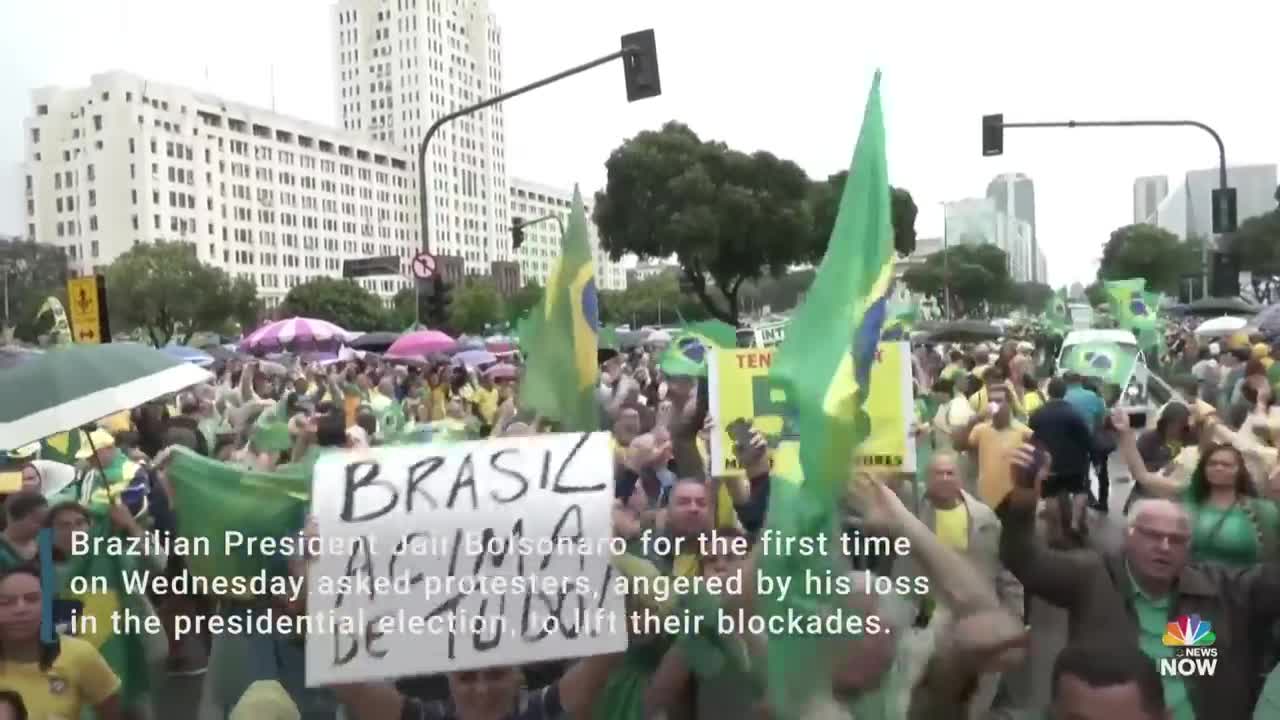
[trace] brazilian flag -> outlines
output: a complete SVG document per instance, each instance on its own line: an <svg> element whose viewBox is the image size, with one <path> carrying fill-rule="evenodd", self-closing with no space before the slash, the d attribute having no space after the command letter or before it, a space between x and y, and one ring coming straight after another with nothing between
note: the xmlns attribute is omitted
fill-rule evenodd
<svg viewBox="0 0 1280 720"><path fill-rule="evenodd" d="M136 615L142 610L133 604L123 582L123 574L131 570L129 563L133 558L114 553L87 553L72 556L65 568L56 574L60 581L60 599L80 603L79 618L72 633L94 646L121 680L120 698L125 708L136 706L150 690L151 685L143 637L139 634L116 634L113 629L113 614L122 614L127 606ZM90 542L96 537L106 538L113 533L112 524L104 507L92 507L91 514ZM84 578L83 586L100 592L73 593L70 589L75 578Z"/></svg>
<svg viewBox="0 0 1280 720"><path fill-rule="evenodd" d="M887 313L887 318L881 333L881 340L887 342L908 341L918 319L918 307L915 303L889 302Z"/></svg>
<svg viewBox="0 0 1280 720"><path fill-rule="evenodd" d="M51 460L70 465L75 465L79 462L76 457L82 446L87 445L83 431L77 429L56 434L45 438L40 441L40 459Z"/></svg>
<svg viewBox="0 0 1280 720"><path fill-rule="evenodd" d="M1065 289L1058 289L1048 300L1043 311L1047 324L1052 329L1062 333L1070 324L1070 320Z"/></svg>
<svg viewBox="0 0 1280 720"><path fill-rule="evenodd" d="M687 325L673 337L671 343L658 362L660 368L666 375L675 376L707 377L707 352L713 349L736 347L736 332L732 326L717 320L709 320Z"/></svg>
<svg viewBox="0 0 1280 720"><path fill-rule="evenodd" d="M562 242L561 254L549 277L541 304L532 310L527 363L519 397L525 409L533 411L543 419L557 423L561 431L593 431L599 429L597 400L595 395L599 374L597 354L599 329L597 288L594 278L594 261L589 243L585 210L580 191L575 187L570 214Z"/></svg>
<svg viewBox="0 0 1280 720"><path fill-rule="evenodd" d="M863 406L869 394L871 369L886 317L893 276L893 233L879 72L875 73L860 132L828 246L803 304L793 314L785 341L775 353L769 377L772 387L783 390L798 424L801 477L787 477L773 484L766 529L778 537L812 538L831 543L836 534L842 496L854 451L870 431ZM832 662L829 640L819 635L770 634L766 685L770 707L780 715L830 692ZM760 571L775 577L791 577L794 590L783 597L776 593L760 597L761 612L768 617L807 616L831 605L834 595L806 585L804 578L841 572L830 555L793 553L764 555Z"/></svg>

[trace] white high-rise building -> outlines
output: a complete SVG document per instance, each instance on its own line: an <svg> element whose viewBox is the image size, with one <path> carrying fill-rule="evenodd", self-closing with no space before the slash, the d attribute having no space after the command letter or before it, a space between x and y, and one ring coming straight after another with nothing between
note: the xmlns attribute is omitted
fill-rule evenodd
<svg viewBox="0 0 1280 720"><path fill-rule="evenodd" d="M1144 222L1159 226L1185 240L1192 237L1213 238L1212 215L1212 193L1220 184L1220 170L1216 168L1187 171L1181 185L1169 192ZM1229 187L1235 188L1237 196L1237 222L1241 223L1250 218L1270 212L1276 208L1277 166L1273 164L1227 166L1227 182Z"/></svg>
<svg viewBox="0 0 1280 720"><path fill-rule="evenodd" d="M567 223L573 196L572 189L562 189L513 177L510 192L510 217L517 217L526 222L549 216L559 217L560 223L550 220L527 226L524 231L524 242L514 255L520 266L522 284L534 282L545 287L548 276L561 252L561 223ZM587 217L588 239L595 261L596 287L601 290L625 290L627 283L627 273L621 264L612 262L600 246L597 228L591 218L592 206L590 199L584 195L584 203Z"/></svg>
<svg viewBox="0 0 1280 720"><path fill-rule="evenodd" d="M407 263L418 247L418 207L411 158L394 146L179 87L152 82L125 72L94 75L87 87L72 89L49 87L33 90L31 114L24 123L25 150L23 199L28 237L65 248L74 273L85 274L103 268L136 243L190 242L201 261L253 280L269 307L279 303L291 288L317 276L340 276L343 260L379 255L400 255L404 271L399 277L371 277L359 281L386 301L407 284Z"/></svg>
<svg viewBox="0 0 1280 720"><path fill-rule="evenodd" d="M416 159L420 141L434 121L448 113L502 92L501 31L485 0L338 0L333 7L333 47L337 65L335 105L338 125L401 148ZM462 257L469 274L489 273L492 261L510 259L510 229L507 202L509 191L505 164L503 111L500 105L457 119L444 126L432 140L425 168L428 188L430 249L435 254Z"/></svg>
<svg viewBox="0 0 1280 720"><path fill-rule="evenodd" d="M1169 184L1167 176L1148 176L1135 179L1133 190L1133 222L1137 224L1147 222L1157 211L1160 205L1169 194Z"/></svg>
<svg viewBox="0 0 1280 720"><path fill-rule="evenodd" d="M1040 254L1032 242L1032 225L1027 221L1008 215L997 208L995 199L989 197L964 199L944 203L944 246L993 244L1008 255L1008 266L1012 279L1016 282L1029 282L1034 280L1042 263L1036 258Z"/></svg>

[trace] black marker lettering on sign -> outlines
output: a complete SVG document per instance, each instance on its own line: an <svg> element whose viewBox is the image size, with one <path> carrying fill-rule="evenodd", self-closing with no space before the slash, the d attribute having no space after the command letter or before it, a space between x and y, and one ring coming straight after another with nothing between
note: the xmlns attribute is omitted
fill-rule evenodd
<svg viewBox="0 0 1280 720"><path fill-rule="evenodd" d="M409 478L406 493L406 512L413 513L415 496L427 502L428 510L438 509L439 503L427 490L419 487L426 481L445 463L445 459L437 456L431 456L423 459L409 466L408 472Z"/></svg>
<svg viewBox="0 0 1280 720"><path fill-rule="evenodd" d="M494 452L489 461L489 465L495 472L512 480L517 484L518 489L510 495L505 497L500 497L496 489L490 492L490 498L499 504L508 504L516 501L524 497L528 491L530 482L519 470L505 466L499 462L508 455L516 455L519 461L519 450L515 448L506 448Z"/></svg>
<svg viewBox="0 0 1280 720"><path fill-rule="evenodd" d="M386 636L381 627L382 620L388 615L378 615L365 622L362 633L353 636L346 634L335 628L334 637L334 645L333 666L342 666L354 659L359 652L362 644L366 653L372 657L380 659L386 656L388 651L376 645L377 641Z"/></svg>
<svg viewBox="0 0 1280 720"><path fill-rule="evenodd" d="M587 492L597 492L606 489L606 483L588 486L575 486L562 484L566 471L578 453L590 438L590 434L584 433L562 462L556 475L553 491L557 493L565 494Z"/></svg>
<svg viewBox="0 0 1280 720"><path fill-rule="evenodd" d="M418 540L429 540L432 535L428 532L411 532L403 537L397 544L394 549L388 565L388 575L394 579L397 575L397 563L407 550L414 547ZM424 573L409 571L408 585L411 587L422 583L424 579ZM411 551L410 556L415 555Z"/></svg>
<svg viewBox="0 0 1280 720"><path fill-rule="evenodd" d="M340 517L345 522L363 522L379 518L394 509L399 499L399 494L391 483L379 478L380 466L376 461L361 461L348 464L345 469L344 495L343 508ZM359 517L355 517L355 496L357 491L367 489L373 487L384 488L390 497L384 506Z"/></svg>
<svg viewBox="0 0 1280 720"><path fill-rule="evenodd" d="M374 600L374 592L372 579L374 575L372 555L369 550L369 545L365 537L356 537L352 544L352 548L343 577L338 581L338 588L335 594L334 609L341 608L348 588L352 588L358 591L362 575L368 581L368 595L370 600Z"/></svg>
<svg viewBox="0 0 1280 720"><path fill-rule="evenodd" d="M454 483L451 488L446 505L447 509L454 509L460 492L465 488L470 491L471 509L478 510L479 506L476 487L474 467L472 456L469 452L459 464Z"/></svg>

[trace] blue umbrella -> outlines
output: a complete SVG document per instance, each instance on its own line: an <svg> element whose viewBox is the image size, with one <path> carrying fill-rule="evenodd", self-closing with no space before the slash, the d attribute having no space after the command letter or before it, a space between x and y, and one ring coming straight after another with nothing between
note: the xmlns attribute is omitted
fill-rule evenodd
<svg viewBox="0 0 1280 720"><path fill-rule="evenodd" d="M162 348L163 352L176 359L185 362L201 367L206 367L210 365L215 361L214 357L203 351L193 347L174 345L169 345Z"/></svg>

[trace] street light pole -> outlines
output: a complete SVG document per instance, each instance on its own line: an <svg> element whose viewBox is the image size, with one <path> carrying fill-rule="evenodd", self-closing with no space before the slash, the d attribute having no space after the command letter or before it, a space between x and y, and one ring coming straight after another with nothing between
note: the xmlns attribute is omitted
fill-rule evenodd
<svg viewBox="0 0 1280 720"><path fill-rule="evenodd" d="M427 150L430 142L442 126L454 120L498 104L521 95L621 58L628 57L639 52L639 48L627 46L620 50L521 87L454 111L440 117L430 126L420 142L418 150L419 186L421 222L421 243L424 251L430 251L429 233L429 215L427 178L426 174Z"/></svg>
<svg viewBox="0 0 1280 720"><path fill-rule="evenodd" d="M1229 228L1223 232L1234 232L1235 218L1235 204L1234 197L1230 197L1225 156L1225 147L1220 135L1213 128L1202 122L1190 120L1142 120L1120 121L1081 121L1006 123L1001 118L997 121L1001 130L1009 128L1066 128L1089 127L1192 127L1200 129L1209 134L1217 145L1219 157L1219 190L1222 194L1224 203L1229 203L1230 209L1222 212L1230 217ZM1202 297L1209 297L1209 242L1202 245ZM1219 217L1218 198L1214 197L1214 218ZM984 117L984 126L989 122Z"/></svg>
<svg viewBox="0 0 1280 720"><path fill-rule="evenodd" d="M513 225L513 230L519 228L526 228L533 225L550 220L555 221L562 236L565 234L565 227L563 221L559 215L555 214L550 214L526 221L519 221Z"/></svg>
<svg viewBox="0 0 1280 720"><path fill-rule="evenodd" d="M952 320L952 309L950 289L949 265L947 233L948 225L948 211L949 203L945 201L941 202L944 215L944 231L942 241L943 264L944 280L945 316L948 321Z"/></svg>

